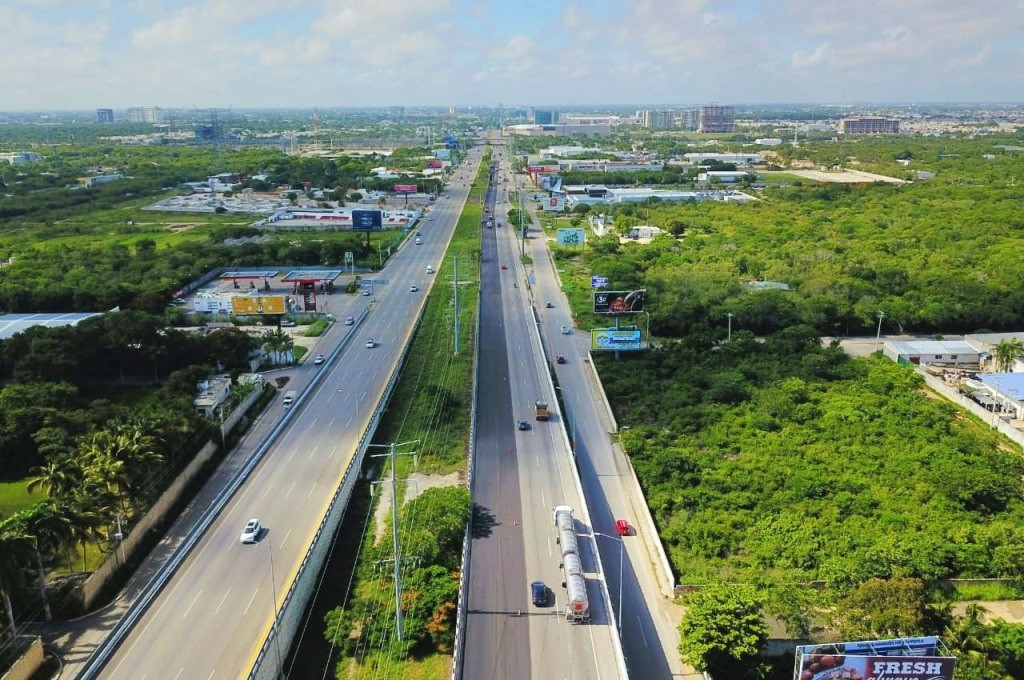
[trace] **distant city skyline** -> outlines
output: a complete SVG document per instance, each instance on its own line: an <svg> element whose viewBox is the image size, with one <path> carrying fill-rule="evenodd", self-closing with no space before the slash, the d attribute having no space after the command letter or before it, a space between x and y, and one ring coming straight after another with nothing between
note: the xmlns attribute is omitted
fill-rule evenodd
<svg viewBox="0 0 1024 680"><path fill-rule="evenodd" d="M865 0L841 5L813 0L544 0L416 0L245 0L5 0L0 7L0 38L5 46L4 68L0 70L0 111L215 107L262 108L509 105L565 108L579 102L594 106L621 106L637 103L799 103L1020 102L1024 86L1024 0Z"/></svg>

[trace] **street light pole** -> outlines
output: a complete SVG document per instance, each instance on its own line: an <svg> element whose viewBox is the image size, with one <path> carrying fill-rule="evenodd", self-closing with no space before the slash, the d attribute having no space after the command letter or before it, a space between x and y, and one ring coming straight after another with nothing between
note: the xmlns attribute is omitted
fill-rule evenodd
<svg viewBox="0 0 1024 680"><path fill-rule="evenodd" d="M622 537L617 537L599 532L593 532L594 535L598 535L618 541L620 545L619 566L619 570L618 579L619 583L618 594L618 599L617 603L618 607L617 617L618 621L618 632L621 642L622 630L622 612L623 606L622 602L623 572L623 562L624 540ZM596 547L596 539L595 544Z"/></svg>
<svg viewBox="0 0 1024 680"><path fill-rule="evenodd" d="M876 339L873 352L877 352L880 339L880 334L881 330L882 322L885 317L885 313L882 311L877 311L878 319L878 323L876 335Z"/></svg>
<svg viewBox="0 0 1024 680"><path fill-rule="evenodd" d="M356 422L358 427L359 422L359 418L361 401L361 397L358 393L354 394L346 390L341 388L337 388L337 392L344 393L350 397L355 396L356 398Z"/></svg>
<svg viewBox="0 0 1024 680"><path fill-rule="evenodd" d="M728 314L727 312L728 326L728 331L727 342L732 340L731 339L731 321L733 317L733 313L729 312Z"/></svg>

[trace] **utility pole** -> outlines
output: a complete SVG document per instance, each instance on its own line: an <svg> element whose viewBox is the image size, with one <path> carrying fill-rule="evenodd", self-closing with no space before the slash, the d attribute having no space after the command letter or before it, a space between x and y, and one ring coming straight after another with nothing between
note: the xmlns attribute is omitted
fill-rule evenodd
<svg viewBox="0 0 1024 680"><path fill-rule="evenodd" d="M728 314L727 312L728 324L728 329L727 342L732 340L731 339L731 320L734 316L733 313L729 312Z"/></svg>
<svg viewBox="0 0 1024 680"><path fill-rule="evenodd" d="M403 641L401 598L401 576L400 549L398 527L397 478L395 467L396 455L415 455L415 452L404 452L400 454L396 452L396 447L418 443L418 439L400 444L392 443L388 445L369 445L368 448L388 448L389 454L372 454L372 458L385 457L390 457L391 471L393 547L394 553L394 572L396 615L396 637L399 642Z"/></svg>
<svg viewBox="0 0 1024 680"><path fill-rule="evenodd" d="M880 339L880 334L881 330L882 322L886 315L883 311L877 311L878 319L878 325L876 335L876 339L873 352L877 352Z"/></svg>
<svg viewBox="0 0 1024 680"><path fill-rule="evenodd" d="M457 255L454 259L453 274L454 296L454 355L459 355L459 313L458 280Z"/></svg>

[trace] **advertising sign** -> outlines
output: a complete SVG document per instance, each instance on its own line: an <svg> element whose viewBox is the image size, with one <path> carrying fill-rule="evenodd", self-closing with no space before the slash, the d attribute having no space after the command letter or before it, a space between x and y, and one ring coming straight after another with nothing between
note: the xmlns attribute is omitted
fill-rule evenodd
<svg viewBox="0 0 1024 680"><path fill-rule="evenodd" d="M608 328L606 329L595 329L591 331L591 351L601 350L608 351L636 351L642 348L640 329L620 329Z"/></svg>
<svg viewBox="0 0 1024 680"><path fill-rule="evenodd" d="M801 645L796 648L794 676L795 680L832 680L836 679L869 680L953 680L956 659L952 658L936 636L916 638L903 638L816 645Z"/></svg>
<svg viewBox="0 0 1024 680"><path fill-rule="evenodd" d="M635 291L617 291L595 292L594 297L594 313L601 314L617 315L644 312L645 290Z"/></svg>
<svg viewBox="0 0 1024 680"><path fill-rule="evenodd" d="M561 228L557 230L557 241L558 245L583 245L585 240L585 230L581 228Z"/></svg>
<svg viewBox="0 0 1024 680"><path fill-rule="evenodd" d="M556 173L560 170L558 165L529 165L527 168L529 174L552 173Z"/></svg>
<svg viewBox="0 0 1024 680"><path fill-rule="evenodd" d="M305 312L315 312L317 308L316 292L308 291L303 294L303 307Z"/></svg>
<svg viewBox="0 0 1024 680"><path fill-rule="evenodd" d="M595 289L604 288L608 286L609 280L607 276L593 275L591 277L591 287Z"/></svg>
<svg viewBox="0 0 1024 680"><path fill-rule="evenodd" d="M426 165L427 168L439 168L443 167L442 161L439 159L430 159L432 160L427 160Z"/></svg>
<svg viewBox="0 0 1024 680"><path fill-rule="evenodd" d="M543 211L564 211L565 207L565 199L561 196L552 196L542 202Z"/></svg>
<svg viewBox="0 0 1024 680"><path fill-rule="evenodd" d="M358 231L378 231L383 229L382 211L378 210L351 210L353 230Z"/></svg>
<svg viewBox="0 0 1024 680"><path fill-rule="evenodd" d="M393 188L394 192L399 193L415 193L417 190L417 185L413 184L396 184Z"/></svg>
<svg viewBox="0 0 1024 680"><path fill-rule="evenodd" d="M232 313L236 315L249 315L282 314L286 313L285 296L233 296L231 299Z"/></svg>

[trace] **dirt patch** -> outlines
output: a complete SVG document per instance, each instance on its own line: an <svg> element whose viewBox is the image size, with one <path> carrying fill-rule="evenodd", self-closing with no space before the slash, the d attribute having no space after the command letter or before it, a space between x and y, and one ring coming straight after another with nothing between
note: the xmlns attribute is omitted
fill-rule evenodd
<svg viewBox="0 0 1024 680"><path fill-rule="evenodd" d="M788 170L791 174L816 181L855 184L881 182L900 185L909 183L905 180L863 171L846 169L839 171L799 170Z"/></svg>
<svg viewBox="0 0 1024 680"><path fill-rule="evenodd" d="M169 230L176 233L188 231L201 225L198 223L166 223L164 226Z"/></svg>

